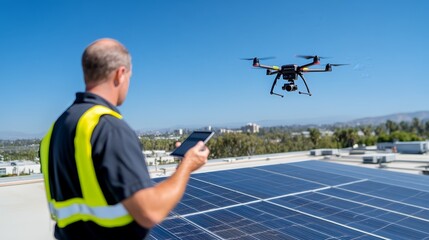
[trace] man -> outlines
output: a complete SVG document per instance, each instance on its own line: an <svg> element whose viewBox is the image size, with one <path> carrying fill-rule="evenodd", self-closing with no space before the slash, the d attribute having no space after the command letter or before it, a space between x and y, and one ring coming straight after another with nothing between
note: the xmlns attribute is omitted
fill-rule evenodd
<svg viewBox="0 0 429 240"><path fill-rule="evenodd" d="M191 173L206 163L209 152L202 141L188 151L173 175L156 186L151 181L139 141L135 133L125 122L116 107L123 103L127 94L131 73L131 58L126 48L114 39L101 39L89 45L83 53L82 62L86 91L82 93L77 93L75 102L58 118L42 141L40 152L48 202L51 216L56 222L54 237L61 239L142 239L147 236L150 228L162 221L180 200L184 192Z"/></svg>

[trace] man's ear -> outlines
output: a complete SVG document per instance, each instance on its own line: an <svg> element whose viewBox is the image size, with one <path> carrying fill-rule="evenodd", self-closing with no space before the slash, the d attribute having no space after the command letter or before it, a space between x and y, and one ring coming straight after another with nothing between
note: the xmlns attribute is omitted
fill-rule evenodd
<svg viewBox="0 0 429 240"><path fill-rule="evenodd" d="M120 67L116 70L115 75L114 83L115 87L119 86L125 79L125 75L126 71L125 67L122 66Z"/></svg>

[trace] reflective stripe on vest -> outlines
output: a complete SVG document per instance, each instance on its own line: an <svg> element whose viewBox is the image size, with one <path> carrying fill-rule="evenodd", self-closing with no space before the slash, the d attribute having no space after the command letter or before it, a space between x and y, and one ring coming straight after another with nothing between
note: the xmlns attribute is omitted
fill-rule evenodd
<svg viewBox="0 0 429 240"><path fill-rule="evenodd" d="M126 225L133 221L132 217L128 213L121 203L114 205L108 205L97 179L93 164L92 155L91 137L94 129L97 125L101 116L108 114L121 119L121 115L106 107L97 105L87 110L81 117L78 122L76 129L76 135L74 141L76 165L82 194L82 198L74 198L61 201L57 201L51 198L49 182L49 149L50 141L54 125L50 129L46 135L42 140L41 144L40 153L47 197L52 218L56 221L59 227L62 228L77 221L92 221L103 227L118 227Z"/></svg>

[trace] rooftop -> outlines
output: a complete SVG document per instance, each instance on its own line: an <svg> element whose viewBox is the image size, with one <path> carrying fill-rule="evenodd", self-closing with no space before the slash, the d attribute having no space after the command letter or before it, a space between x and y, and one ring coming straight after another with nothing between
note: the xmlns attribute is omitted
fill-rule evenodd
<svg viewBox="0 0 429 240"><path fill-rule="evenodd" d="M0 220L0 224L2 232L2 238L7 239L52 239L53 223L50 219L47 207L41 175L33 175L28 177L1 178L0 181L0 209L2 213ZM417 155L395 154L396 161L382 165L378 164L362 164L362 155L349 155L346 153L341 153L337 156L309 156L308 151L305 152L298 152L246 157L210 160L208 164L198 171L198 173L206 173L233 169L261 167L272 165L288 163L297 163L309 160L316 160L320 162L338 163L342 165L354 166L358 166L375 169L383 168L393 172L411 173L413 175L420 175L429 162L429 155ZM175 165L163 165L156 167L150 167L151 175L155 178L167 176L174 172ZM16 226L19 226L26 231L18 231ZM429 222L426 218L425 222Z"/></svg>

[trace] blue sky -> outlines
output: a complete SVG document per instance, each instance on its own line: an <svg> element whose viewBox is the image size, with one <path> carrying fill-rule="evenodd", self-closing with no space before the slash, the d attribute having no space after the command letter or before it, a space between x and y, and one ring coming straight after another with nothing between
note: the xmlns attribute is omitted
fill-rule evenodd
<svg viewBox="0 0 429 240"><path fill-rule="evenodd" d="M332 122L394 113L427 110L429 83L427 75L429 31L429 1L351 1L333 0L329 1L245 0L121 1L27 1L2 0L0 4L0 68L1 72L0 131L16 131L30 133L44 133L62 111L74 101L75 93L84 89L80 64L80 57L85 47L97 38L110 37L119 40L130 50L133 60L133 73L128 98L120 110L133 129L152 129L179 126L200 126L282 119L283 124ZM269 95L274 76L266 76L264 70L252 69L251 63L239 59L257 56L273 56L277 58L260 62L269 65L304 64L307 60L294 57L299 54L327 56L321 63L350 63L329 73L309 73L305 75L313 97L286 92L284 98ZM300 90L306 89L302 81L297 81ZM275 91L281 92L281 81Z"/></svg>

